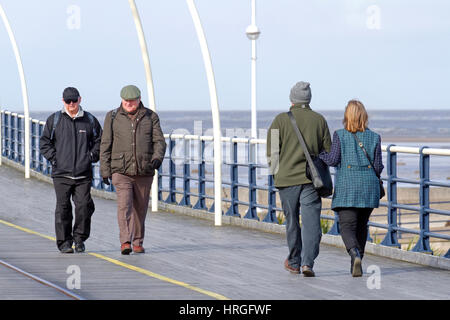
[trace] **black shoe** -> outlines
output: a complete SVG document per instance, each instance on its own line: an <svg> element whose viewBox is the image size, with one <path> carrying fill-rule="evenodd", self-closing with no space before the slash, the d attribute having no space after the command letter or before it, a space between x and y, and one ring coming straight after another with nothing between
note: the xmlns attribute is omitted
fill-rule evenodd
<svg viewBox="0 0 450 320"><path fill-rule="evenodd" d="M72 244L70 244L66 242L66 243L63 244L59 249L61 253L73 253L74 251L71 245Z"/></svg>
<svg viewBox="0 0 450 320"><path fill-rule="evenodd" d="M349 253L351 257L351 268L350 270L353 277L360 277L362 276L362 272L361 257L358 249L357 248L353 248L349 250Z"/></svg>
<svg viewBox="0 0 450 320"><path fill-rule="evenodd" d="M301 267L302 271L304 277L315 277L315 274L313 270L310 266L305 265Z"/></svg>
<svg viewBox="0 0 450 320"><path fill-rule="evenodd" d="M85 250L85 246L83 242L82 241L77 243L75 243L75 251L78 253L84 252Z"/></svg>

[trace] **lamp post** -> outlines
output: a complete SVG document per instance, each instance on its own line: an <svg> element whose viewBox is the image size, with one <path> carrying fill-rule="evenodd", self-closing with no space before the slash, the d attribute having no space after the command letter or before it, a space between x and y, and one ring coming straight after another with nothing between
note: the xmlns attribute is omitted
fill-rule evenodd
<svg viewBox="0 0 450 320"><path fill-rule="evenodd" d="M256 25L256 0L252 0L252 16L251 25L247 26L246 33L247 37L251 40L252 47L251 66L251 138L257 138L257 129L256 106L256 41L260 35L260 31Z"/></svg>
<svg viewBox="0 0 450 320"><path fill-rule="evenodd" d="M11 27L7 18L6 14L1 5L0 6L0 15L3 21L10 39L11 45L12 45L18 69L21 85L22 93L22 97L24 105L24 113L25 131L24 135L25 142L24 146L25 160L25 177L26 179L30 178L30 121L29 112L28 95L23 66L17 44Z"/></svg>

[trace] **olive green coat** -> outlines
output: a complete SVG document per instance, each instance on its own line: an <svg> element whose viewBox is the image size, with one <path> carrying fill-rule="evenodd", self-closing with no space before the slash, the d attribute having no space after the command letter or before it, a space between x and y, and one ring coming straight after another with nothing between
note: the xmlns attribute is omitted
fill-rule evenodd
<svg viewBox="0 0 450 320"><path fill-rule="evenodd" d="M271 125L267 137L267 148L266 153L270 169L270 173L274 175L274 183L276 187L284 187L310 183L312 182L306 178L306 157L301 147L287 112L284 112L277 115ZM304 105L298 104L290 108L311 155L317 155L323 150L329 152L331 145L331 139L327 123L323 116L312 110L309 105Z"/></svg>
<svg viewBox="0 0 450 320"><path fill-rule="evenodd" d="M100 148L100 173L103 178L111 177L113 173L119 173L131 176L154 175L154 170L151 164L151 160L158 159L163 162L166 149L166 144L163 133L161 129L158 115L154 112L144 107L141 103L133 121L120 105L111 124L113 109L106 114Z"/></svg>

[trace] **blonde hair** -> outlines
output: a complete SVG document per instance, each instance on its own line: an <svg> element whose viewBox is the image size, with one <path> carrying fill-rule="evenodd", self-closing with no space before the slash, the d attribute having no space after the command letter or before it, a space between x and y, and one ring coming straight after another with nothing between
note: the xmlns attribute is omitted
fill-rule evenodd
<svg viewBox="0 0 450 320"><path fill-rule="evenodd" d="M346 130L353 133L359 131L363 132L368 126L368 115L364 106L360 101L356 100L350 100L347 105L345 110L343 123Z"/></svg>

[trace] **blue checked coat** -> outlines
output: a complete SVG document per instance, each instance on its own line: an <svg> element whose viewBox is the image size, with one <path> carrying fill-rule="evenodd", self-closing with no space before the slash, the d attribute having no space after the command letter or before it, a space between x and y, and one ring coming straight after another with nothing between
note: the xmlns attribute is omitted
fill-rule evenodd
<svg viewBox="0 0 450 320"><path fill-rule="evenodd" d="M343 128L335 132L339 138L340 150L340 161L337 166L335 181L335 188L332 201L332 209L342 207L375 208L379 207L379 181L366 156L351 133ZM368 129L363 132L357 132L356 135L363 144L372 161L376 166L380 173L383 167L381 160L381 145L380 136L376 133ZM376 164L381 162L381 168ZM376 150L378 159L375 159Z"/></svg>

